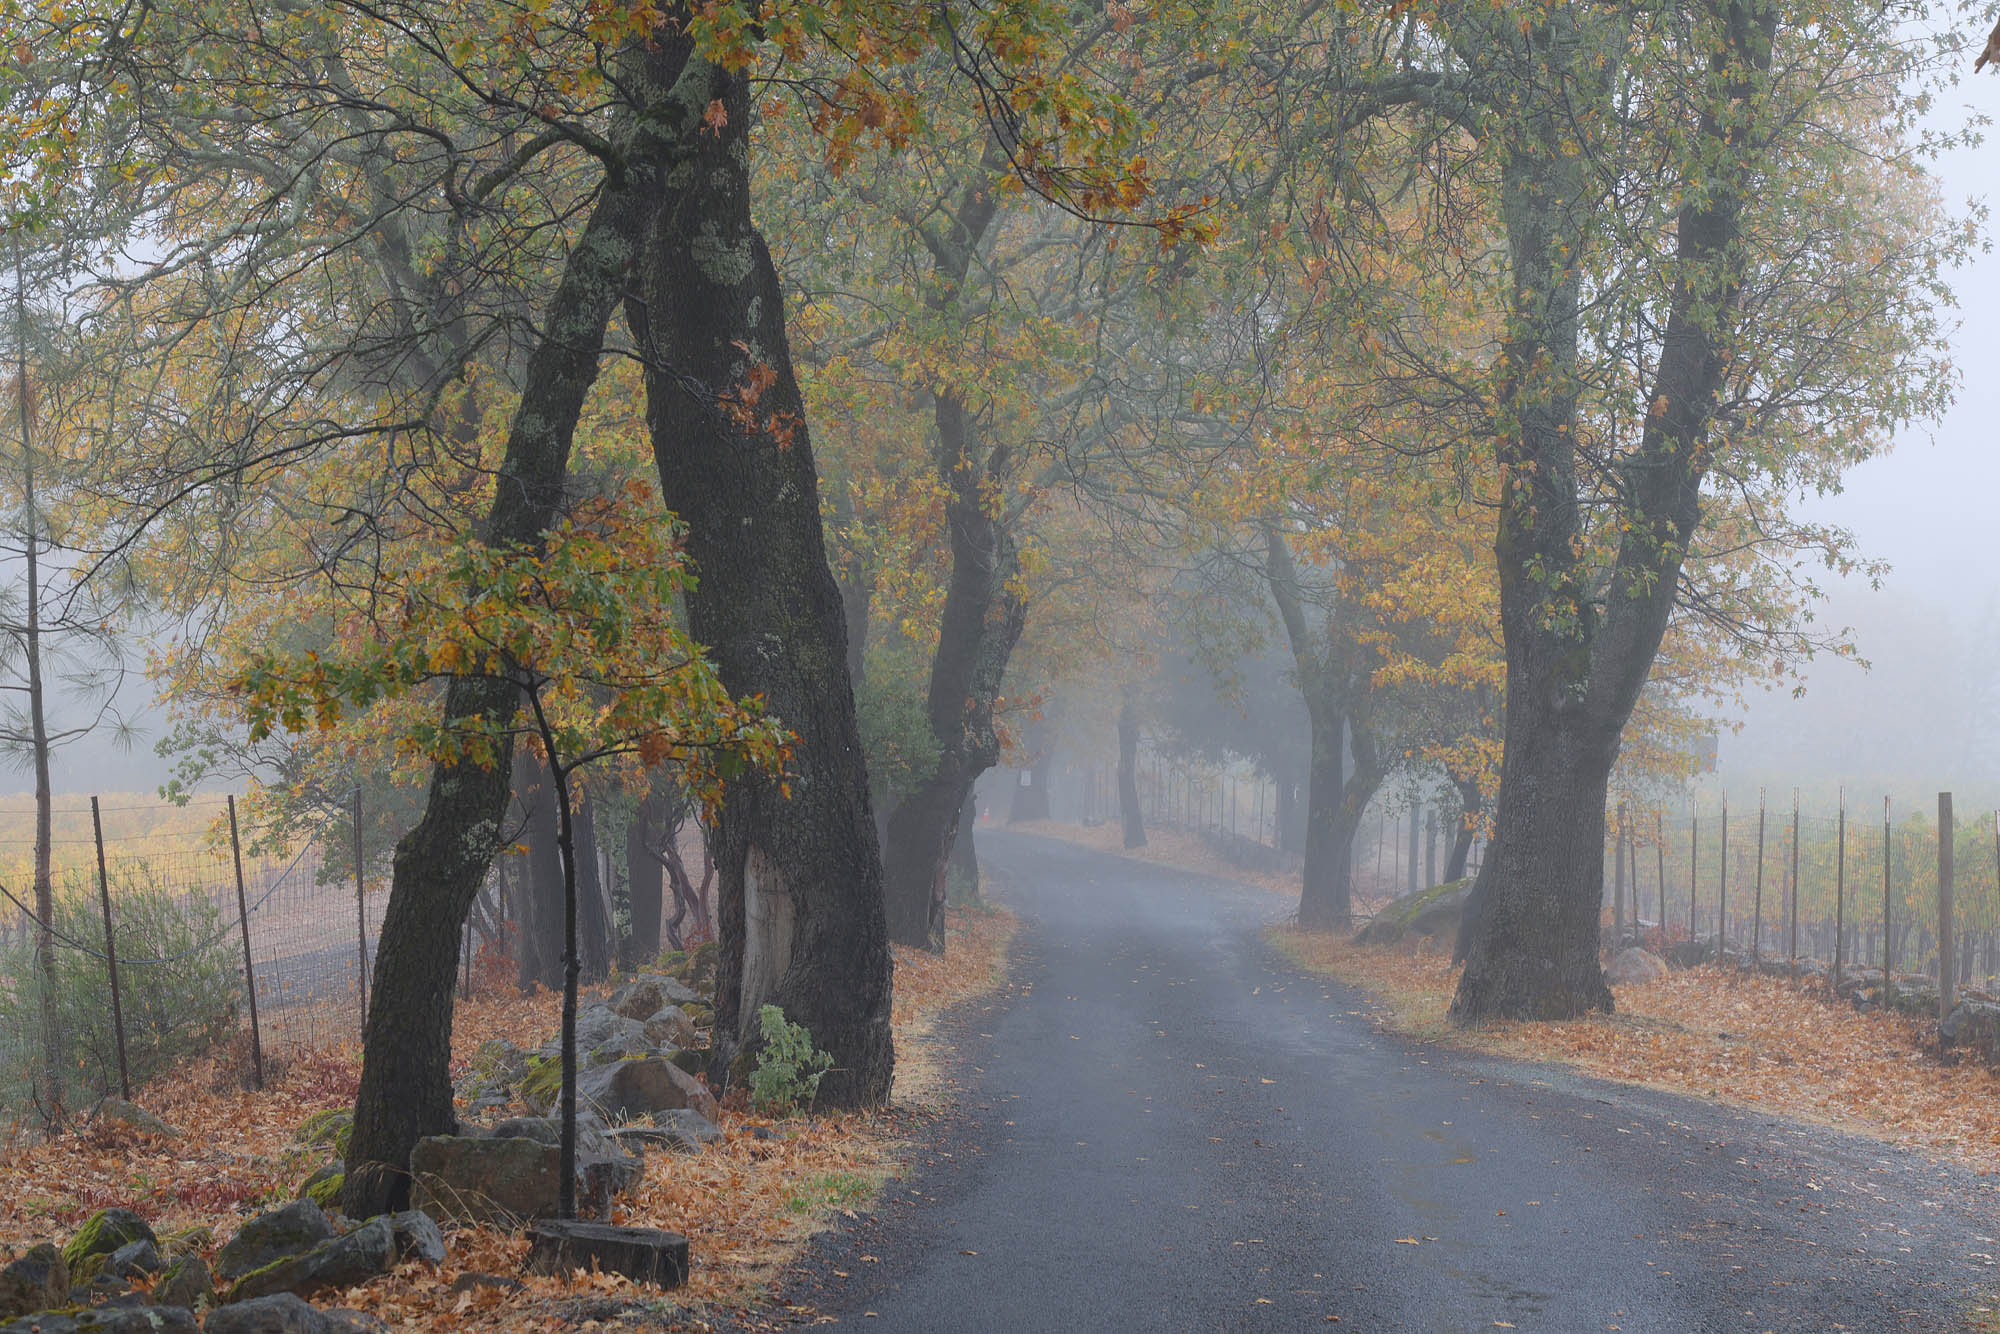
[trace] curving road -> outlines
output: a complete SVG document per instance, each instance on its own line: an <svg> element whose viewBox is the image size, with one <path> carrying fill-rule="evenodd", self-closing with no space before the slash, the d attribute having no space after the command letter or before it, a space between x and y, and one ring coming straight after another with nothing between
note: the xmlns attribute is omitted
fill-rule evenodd
<svg viewBox="0 0 2000 1334"><path fill-rule="evenodd" d="M1022 915L1014 988L960 1018L965 1097L909 1179L891 1184L869 1215L818 1239L786 1297L881 1334L1092 1330L1693 1331L1956 1329L1999 1283L2000 1189L1960 1168L1826 1129L1529 1066L1509 1066L1410 1044L1374 1030L1354 993L1290 969L1263 944L1258 929L1286 908L1270 896L1041 839L980 830L981 852L999 899Z"/></svg>

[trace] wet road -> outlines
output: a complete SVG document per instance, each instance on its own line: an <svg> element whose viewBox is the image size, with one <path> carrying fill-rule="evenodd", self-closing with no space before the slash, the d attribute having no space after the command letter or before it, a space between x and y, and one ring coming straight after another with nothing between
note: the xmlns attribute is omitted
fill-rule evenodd
<svg viewBox="0 0 2000 1334"><path fill-rule="evenodd" d="M998 899L1022 916L1013 988L961 1018L963 1101L908 1180L891 1184L870 1214L817 1242L792 1297L876 1331L1235 1330L1409 1330L1692 1331L1958 1329L1994 1286L2000 1190L1971 1173L1869 1140L1689 1099L1416 1046L1373 1029L1358 996L1285 965L1259 933L1287 907L1275 898L1037 838L980 830L981 851Z"/></svg>

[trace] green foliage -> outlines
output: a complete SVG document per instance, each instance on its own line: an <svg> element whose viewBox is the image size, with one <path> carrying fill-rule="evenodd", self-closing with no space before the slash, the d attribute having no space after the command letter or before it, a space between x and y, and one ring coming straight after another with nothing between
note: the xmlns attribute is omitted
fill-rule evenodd
<svg viewBox="0 0 2000 1334"><path fill-rule="evenodd" d="M766 1004L758 1011L763 1043L749 1079L753 1106L764 1114L783 1115L810 1103L825 1072L832 1067L832 1055L813 1047L811 1035L803 1025L787 1022L780 1007Z"/></svg>
<svg viewBox="0 0 2000 1334"><path fill-rule="evenodd" d="M237 1029L242 963L213 903L203 896L180 897L148 882L142 865L111 888L128 1067L135 1086L214 1046ZM57 895L55 927L59 936L51 982L63 1061L71 1079L96 1094L117 1089L118 1059L107 963L100 955L104 934L97 893L78 885ZM23 1105L42 1030L42 990L32 940L0 953L0 1030L20 1046L0 1090L0 1105ZM65 946L63 938L93 947L87 951Z"/></svg>
<svg viewBox="0 0 2000 1334"><path fill-rule="evenodd" d="M856 699L857 717L874 797L878 803L890 803L926 782L936 770L941 750L929 721L926 702L926 665L913 647L894 636L889 644L871 649Z"/></svg>
<svg viewBox="0 0 2000 1334"><path fill-rule="evenodd" d="M803 1214L822 1208L842 1208L851 1207L866 1200L873 1191L867 1180L853 1173L836 1172L821 1175L806 1182L797 1191L786 1198L786 1206L790 1212Z"/></svg>

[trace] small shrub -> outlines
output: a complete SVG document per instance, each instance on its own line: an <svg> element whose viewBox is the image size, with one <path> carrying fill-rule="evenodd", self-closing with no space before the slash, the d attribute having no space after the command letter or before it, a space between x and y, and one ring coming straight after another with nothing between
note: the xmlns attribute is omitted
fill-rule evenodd
<svg viewBox="0 0 2000 1334"><path fill-rule="evenodd" d="M822 1078L834 1061L830 1054L813 1048L811 1035L803 1025L787 1022L780 1007L766 1004L758 1011L763 1043L749 1080L753 1107L766 1114L782 1115L811 1103Z"/></svg>
<svg viewBox="0 0 2000 1334"><path fill-rule="evenodd" d="M186 1059L208 1051L237 1031L241 988L240 958L214 904L202 895L182 897L147 883L140 867L112 892L127 1052L132 1082L138 1085ZM102 945L102 922L95 886L78 886L57 896L55 925L60 938L92 944L90 952L71 948L59 939L54 958L52 1008L67 1083L92 1095L117 1088L118 1068L107 964L94 950ZM43 1034L42 982L31 941L0 953L0 1029L15 1077L0 1089L0 1104L24 1105Z"/></svg>

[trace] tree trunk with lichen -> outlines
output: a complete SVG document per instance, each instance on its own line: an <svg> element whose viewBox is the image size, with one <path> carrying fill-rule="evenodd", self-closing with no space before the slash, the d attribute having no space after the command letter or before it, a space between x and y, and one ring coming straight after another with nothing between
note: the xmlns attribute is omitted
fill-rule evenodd
<svg viewBox="0 0 2000 1334"><path fill-rule="evenodd" d="M828 564L813 455L786 335L782 294L767 246L751 219L749 180L751 105L748 76L702 62L672 23L656 32L645 74L661 113L649 127L674 155L673 169L650 217L632 320L646 368L647 418L665 503L682 518L699 583L686 596L690 632L708 650L723 683L735 696L758 695L795 736L787 775L743 774L728 780L713 834L720 941L712 1072L726 1079L738 1054L757 1044L759 1007L775 1003L836 1060L818 1090L821 1106L871 1105L886 1100L894 1061L890 1025L891 965L882 894L882 872L848 667L849 642L840 593Z"/></svg>

